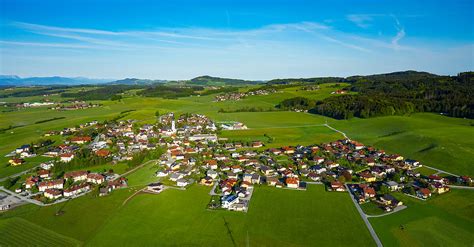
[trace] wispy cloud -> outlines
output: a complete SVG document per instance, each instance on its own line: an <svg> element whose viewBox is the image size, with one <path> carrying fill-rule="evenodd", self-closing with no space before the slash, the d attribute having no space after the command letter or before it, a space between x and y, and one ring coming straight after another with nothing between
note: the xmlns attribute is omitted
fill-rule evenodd
<svg viewBox="0 0 474 247"><path fill-rule="evenodd" d="M393 38L391 42L393 46L394 49L400 49L399 41L404 38L406 34L404 28L400 23L400 22L396 16L394 15L390 15L394 18L395 22L395 28L397 29L397 33L395 37Z"/></svg>
<svg viewBox="0 0 474 247"><path fill-rule="evenodd" d="M347 19L348 20L352 22L356 25L361 28L367 28L371 26L371 24L374 15L364 14L351 14L346 17Z"/></svg>

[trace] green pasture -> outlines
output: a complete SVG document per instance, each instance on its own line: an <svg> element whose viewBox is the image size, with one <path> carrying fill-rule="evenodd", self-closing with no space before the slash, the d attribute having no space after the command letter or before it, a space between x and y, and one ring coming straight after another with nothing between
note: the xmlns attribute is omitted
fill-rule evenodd
<svg viewBox="0 0 474 247"><path fill-rule="evenodd" d="M465 190L453 190L450 192L431 199L427 201L423 201L400 194L395 195L401 199L408 208L394 214L389 215L377 218L370 218L370 222L376 231L384 246L472 246L474 243L474 195L473 191Z"/></svg>

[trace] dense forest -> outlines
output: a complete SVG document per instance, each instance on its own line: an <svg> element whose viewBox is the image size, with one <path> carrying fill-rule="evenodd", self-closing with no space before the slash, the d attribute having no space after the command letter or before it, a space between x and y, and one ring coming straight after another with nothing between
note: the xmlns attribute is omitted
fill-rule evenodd
<svg viewBox="0 0 474 247"><path fill-rule="evenodd" d="M410 114L416 112L431 112L444 114L449 116L458 117L474 118L474 72L470 72L462 73L457 76L439 76L423 72L408 71L387 74L364 76L355 76L346 78L345 82L352 84L345 89L358 93L327 98L321 101L314 102L315 107L310 110L311 112L339 119L347 119L353 117L358 117L365 118L379 116ZM309 100L293 99L289 99L279 104L284 107L308 109Z"/></svg>
<svg viewBox="0 0 474 247"><path fill-rule="evenodd" d="M201 77L197 77L190 80L189 83L199 85L213 85L217 84L234 85L255 84L262 83L262 81L252 81L237 79L224 78L208 76L199 76Z"/></svg>
<svg viewBox="0 0 474 247"><path fill-rule="evenodd" d="M350 90L359 93L356 95L346 95L325 100L314 109L316 113L339 118L350 118L352 115L358 117L367 117L389 115L397 115L415 112L433 112L455 117L459 117L474 118L474 72L466 72L453 77L441 76L436 76L424 73L417 75L412 79L408 76L404 75L400 76L398 80L392 77L386 78L360 78L351 84Z"/></svg>
<svg viewBox="0 0 474 247"><path fill-rule="evenodd" d="M205 89L204 88L200 86L189 86L185 87L181 86L156 85L153 85L137 93L140 95L147 97L160 97L172 99L172 98L185 97L192 95L197 94L196 91L200 91Z"/></svg>
<svg viewBox="0 0 474 247"><path fill-rule="evenodd" d="M1 94L0 93L0 98L15 97L26 97L42 95L55 94L65 92L65 89L69 87L67 86L53 86L49 87L31 87L27 89L19 91L14 91L10 92L4 91L7 93ZM10 88L9 86L5 88Z"/></svg>
<svg viewBox="0 0 474 247"><path fill-rule="evenodd" d="M143 88L142 86L128 85L107 85L109 86L105 86L90 90L85 91L75 92L62 93L61 96L63 97L72 98L78 100L107 100L112 98L116 95L122 93L123 93L128 90Z"/></svg>

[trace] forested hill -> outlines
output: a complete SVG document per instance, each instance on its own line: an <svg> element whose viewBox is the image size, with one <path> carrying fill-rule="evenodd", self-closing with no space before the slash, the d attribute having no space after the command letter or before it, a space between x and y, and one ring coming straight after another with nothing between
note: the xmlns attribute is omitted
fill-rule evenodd
<svg viewBox="0 0 474 247"><path fill-rule="evenodd" d="M202 85L223 85L221 84L230 85L237 85L250 84L254 84L265 83L262 81L253 81L237 79L224 78L208 76L207 75L205 76L201 76L194 78L189 81L191 84Z"/></svg>
<svg viewBox="0 0 474 247"><path fill-rule="evenodd" d="M351 84L346 89L357 94L352 94L330 97L318 102L314 102L314 107L309 111L338 119L346 119L354 117L366 118L371 117L393 115L401 115L416 112L431 112L444 114L449 116L458 117L474 118L474 72L469 72L461 73L457 76L439 76L423 72L408 71L387 74L364 76L355 76L346 78L344 81ZM286 101L281 103L284 108L286 104L295 103ZM298 102L302 99L296 99Z"/></svg>

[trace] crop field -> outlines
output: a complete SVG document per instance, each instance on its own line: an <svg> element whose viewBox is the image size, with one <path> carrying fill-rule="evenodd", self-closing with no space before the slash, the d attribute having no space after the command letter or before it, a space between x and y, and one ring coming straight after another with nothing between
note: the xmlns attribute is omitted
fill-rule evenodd
<svg viewBox="0 0 474 247"><path fill-rule="evenodd" d="M394 214L377 218L370 218L370 221L384 245L385 246L472 246L474 242L474 228L472 227L474 223L474 195L473 191L465 190L452 190L451 192L427 201L423 201L402 195L397 195L408 207L408 208Z"/></svg>

